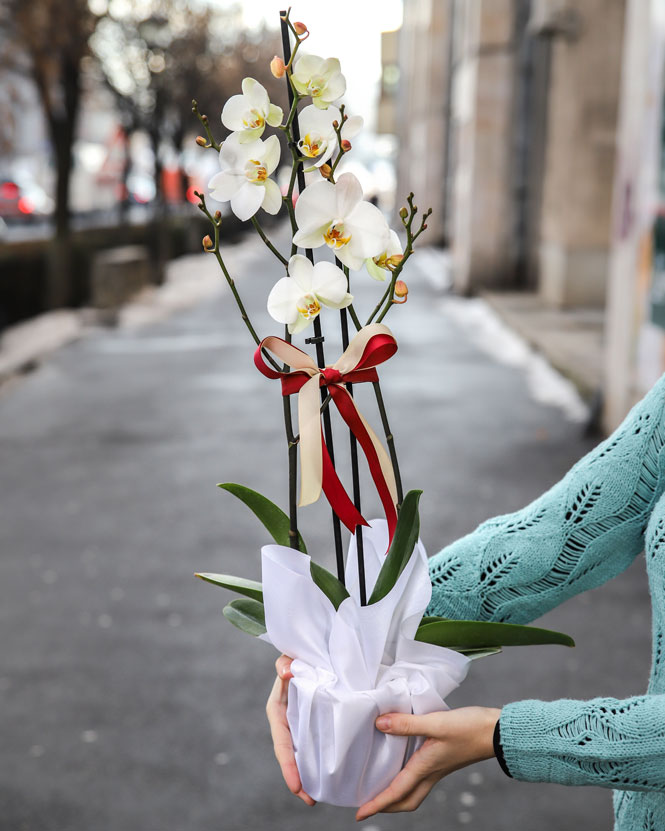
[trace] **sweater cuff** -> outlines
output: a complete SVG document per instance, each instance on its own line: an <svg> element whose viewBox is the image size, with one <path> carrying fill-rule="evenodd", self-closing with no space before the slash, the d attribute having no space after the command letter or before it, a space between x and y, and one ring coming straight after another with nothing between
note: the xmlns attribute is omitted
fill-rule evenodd
<svg viewBox="0 0 665 831"><path fill-rule="evenodd" d="M493 736L493 746L495 755L499 765L504 773L509 777L513 778L506 764L503 749L501 742L501 734L500 719L498 719L495 726Z"/></svg>
<svg viewBox="0 0 665 831"><path fill-rule="evenodd" d="M503 707L500 719L501 744L506 765L513 777L518 780L530 782L547 782L568 785L599 784L598 777L588 770L588 765L578 763L578 757L598 759L598 751L593 742L582 748L574 731L569 728L584 716L585 710L593 702L565 699L555 701L525 700L511 703Z"/></svg>

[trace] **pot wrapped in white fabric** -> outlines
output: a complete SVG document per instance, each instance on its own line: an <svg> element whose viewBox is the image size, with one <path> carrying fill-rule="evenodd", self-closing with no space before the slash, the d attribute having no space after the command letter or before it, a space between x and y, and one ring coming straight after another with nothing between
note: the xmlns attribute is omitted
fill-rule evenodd
<svg viewBox="0 0 665 831"><path fill-rule="evenodd" d="M383 734L374 727L375 719L384 712L398 712L421 714L448 708L443 699L465 679L470 659L458 652L413 639L431 595L426 553L420 540L391 590L379 601L361 607L358 594L356 541L352 538L346 569L349 595L337 608L312 580L309 555L277 544L262 547L263 597L267 634L261 636L293 659L287 715L304 790L318 801L355 808L375 796L388 785L423 740ZM374 520L363 532L367 586L371 593L388 547L388 532L385 520Z"/></svg>

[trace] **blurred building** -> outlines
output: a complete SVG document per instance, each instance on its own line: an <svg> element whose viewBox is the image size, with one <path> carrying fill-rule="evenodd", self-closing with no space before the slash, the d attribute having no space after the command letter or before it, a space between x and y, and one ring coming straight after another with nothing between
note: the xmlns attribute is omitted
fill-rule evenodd
<svg viewBox="0 0 665 831"><path fill-rule="evenodd" d="M454 289L464 294L485 292L513 324L523 317L525 334L547 351L543 330L549 327L555 360L589 392L604 392L606 428L616 424L631 404L665 367L665 224L655 239L652 232L658 212L658 163L661 141L662 68L664 0L488 0L404 0L404 22L396 44L388 34L384 43L384 87L380 107L380 126L387 131L392 111L393 129L399 138L397 198L414 189L421 205L433 206L430 240L450 246ZM663 247L658 274L653 278L652 238ZM395 76L394 63L400 74L396 90L385 80Z"/></svg>

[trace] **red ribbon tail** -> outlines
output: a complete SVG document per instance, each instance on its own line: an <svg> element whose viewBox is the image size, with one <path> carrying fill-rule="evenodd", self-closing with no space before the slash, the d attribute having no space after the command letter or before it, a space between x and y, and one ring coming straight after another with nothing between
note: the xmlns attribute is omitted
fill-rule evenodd
<svg viewBox="0 0 665 831"><path fill-rule="evenodd" d="M331 460L322 433L322 488L332 509L346 527L353 533L358 525L368 526L369 524L358 511L345 490L336 472Z"/></svg>
<svg viewBox="0 0 665 831"><path fill-rule="evenodd" d="M359 415L352 398L345 389L332 385L329 390L342 417L358 441L367 459L371 475L380 497L386 517L389 533L389 545L391 545L397 523L397 510L382 470L380 462L371 438L362 420Z"/></svg>

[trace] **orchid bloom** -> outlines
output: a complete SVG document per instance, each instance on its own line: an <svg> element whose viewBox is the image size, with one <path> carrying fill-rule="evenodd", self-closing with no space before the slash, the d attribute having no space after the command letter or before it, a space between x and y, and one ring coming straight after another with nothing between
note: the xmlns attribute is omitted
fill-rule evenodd
<svg viewBox="0 0 665 831"><path fill-rule="evenodd" d="M295 62L292 77L293 84L300 95L305 96L311 96L313 105L320 109L325 109L344 95L346 88L346 81L340 70L340 61L336 58L325 59L312 55L304 55Z"/></svg>
<svg viewBox="0 0 665 831"><path fill-rule="evenodd" d="M319 313L322 305L337 309L345 308L352 302L353 296L347 292L347 279L340 268L329 262L323 261L313 264L304 256L296 254L290 258L288 266L288 276L282 278L275 284L268 297L267 305L269 313L277 322L287 324L290 333L295 334L307 327Z"/></svg>
<svg viewBox="0 0 665 831"><path fill-rule="evenodd" d="M276 169L280 156L280 146L277 136L270 136L265 142L259 139L249 143L243 143L238 134L234 133L223 143L220 153L221 172L217 173L209 182L210 196L219 201L230 201L232 210L239 219L245 221L254 215L261 207L270 214L277 214L282 204L282 196L279 187L269 176Z"/></svg>
<svg viewBox="0 0 665 831"><path fill-rule="evenodd" d="M320 167L331 157L337 146L337 136L332 122L337 121L341 126L341 138L346 141L358 134L364 124L361 116L354 116L347 118L342 124L342 117L338 107L331 106L325 111L314 105L308 105L299 114L300 131L303 136L298 145L299 153L308 158L317 158L314 168Z"/></svg>
<svg viewBox="0 0 665 831"><path fill-rule="evenodd" d="M385 281L388 272L392 272L403 259L403 250L398 235L394 230L390 230L389 242L385 250L378 255L367 259L365 262L366 268L369 274L374 280Z"/></svg>
<svg viewBox="0 0 665 831"><path fill-rule="evenodd" d="M305 248L317 248L324 244L333 249L336 257L346 266L354 270L360 270L366 259L379 255L387 248L389 241L389 228L383 215L377 207L363 200L362 188L357 178L352 173L343 173L334 184L324 179L307 186L296 202L295 217L299 230L292 239L295 244Z"/></svg>
<svg viewBox="0 0 665 831"><path fill-rule="evenodd" d="M228 99L223 109L221 116L222 123L230 130L237 132L240 143L248 143L260 138L264 131L266 124L276 127L282 123L283 113L281 108L271 103L266 89L255 79L249 77L242 80L242 94L236 95Z"/></svg>

